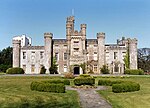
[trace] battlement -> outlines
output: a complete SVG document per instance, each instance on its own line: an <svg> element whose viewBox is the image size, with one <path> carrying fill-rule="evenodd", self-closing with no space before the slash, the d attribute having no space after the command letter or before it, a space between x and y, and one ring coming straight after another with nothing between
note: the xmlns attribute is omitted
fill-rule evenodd
<svg viewBox="0 0 150 108"><path fill-rule="evenodd" d="M97 33L97 38L105 38L105 33L101 32Z"/></svg>
<svg viewBox="0 0 150 108"><path fill-rule="evenodd" d="M135 37L134 39L128 38L129 45L130 44L137 44L137 39Z"/></svg>
<svg viewBox="0 0 150 108"><path fill-rule="evenodd" d="M87 25L85 24L81 24L81 28L86 28Z"/></svg>
<svg viewBox="0 0 150 108"><path fill-rule="evenodd" d="M21 44L21 40L13 40L12 43L15 44Z"/></svg>
<svg viewBox="0 0 150 108"><path fill-rule="evenodd" d="M71 16L67 17L67 22L71 22L75 20L74 16Z"/></svg>
<svg viewBox="0 0 150 108"><path fill-rule="evenodd" d="M44 33L44 38L48 37L52 38L53 36L53 34L51 33L46 32L48 33Z"/></svg>

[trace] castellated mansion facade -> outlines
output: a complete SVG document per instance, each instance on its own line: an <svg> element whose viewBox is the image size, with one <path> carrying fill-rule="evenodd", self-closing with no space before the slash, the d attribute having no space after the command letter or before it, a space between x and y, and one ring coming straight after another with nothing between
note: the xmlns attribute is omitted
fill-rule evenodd
<svg viewBox="0 0 150 108"><path fill-rule="evenodd" d="M127 51L129 55L130 69L137 69L137 39L124 38L124 36L121 40L117 40L117 44L105 44L105 33L101 32L102 33L97 33L97 39L87 39L86 36L86 29L87 25L85 24L81 24L81 29L80 31L74 30L74 20L75 22L74 16L69 16L71 17L67 17L66 26L66 39L53 39L54 37L52 33L44 33L44 39L45 45L43 46L32 46L31 43L31 38L24 36L24 38L14 37L13 40L13 67L20 67L24 69L26 74L39 74L42 66L45 66L46 70L46 73L49 73L49 69L51 66L53 57L55 57L58 65L58 74L62 74L66 72L72 72L75 74L82 74L83 72L82 67L81 69L80 64L86 63L86 73L88 73L92 71L94 74L99 74L101 73L100 69L103 65L107 65L110 71L110 73L115 74L123 74L125 66L124 59Z"/></svg>

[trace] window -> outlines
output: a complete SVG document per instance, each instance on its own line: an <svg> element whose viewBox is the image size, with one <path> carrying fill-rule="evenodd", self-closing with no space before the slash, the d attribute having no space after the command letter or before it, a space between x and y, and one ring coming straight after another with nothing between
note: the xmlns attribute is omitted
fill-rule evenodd
<svg viewBox="0 0 150 108"><path fill-rule="evenodd" d="M94 72L97 72L97 65L94 65Z"/></svg>
<svg viewBox="0 0 150 108"><path fill-rule="evenodd" d="M94 52L94 60L97 60L97 52Z"/></svg>
<svg viewBox="0 0 150 108"><path fill-rule="evenodd" d="M74 41L74 43L79 43L79 41Z"/></svg>
<svg viewBox="0 0 150 108"><path fill-rule="evenodd" d="M34 60L35 58L35 52L31 52L31 59Z"/></svg>
<svg viewBox="0 0 150 108"><path fill-rule="evenodd" d="M114 52L114 59L117 59L117 52Z"/></svg>
<svg viewBox="0 0 150 108"><path fill-rule="evenodd" d="M97 45L94 45L94 47L97 47Z"/></svg>
<svg viewBox="0 0 150 108"><path fill-rule="evenodd" d="M64 45L64 47L67 47L67 45Z"/></svg>
<svg viewBox="0 0 150 108"><path fill-rule="evenodd" d="M56 61L60 60L59 59L59 55L57 51L55 54Z"/></svg>
<svg viewBox="0 0 150 108"><path fill-rule="evenodd" d="M67 72L67 66L68 65L64 64L64 72Z"/></svg>
<svg viewBox="0 0 150 108"><path fill-rule="evenodd" d="M25 72L26 70L26 65L23 65L22 67Z"/></svg>
<svg viewBox="0 0 150 108"><path fill-rule="evenodd" d="M23 52L23 59L26 59L26 52Z"/></svg>
<svg viewBox="0 0 150 108"><path fill-rule="evenodd" d="M31 72L34 72L35 70L35 65L31 65Z"/></svg>
<svg viewBox="0 0 150 108"><path fill-rule="evenodd" d="M44 58L44 52L40 52L40 57L41 59Z"/></svg>
<svg viewBox="0 0 150 108"><path fill-rule="evenodd" d="M55 45L55 47L58 47L60 45Z"/></svg>
<svg viewBox="0 0 150 108"><path fill-rule="evenodd" d="M67 53L64 53L64 60L67 60Z"/></svg>

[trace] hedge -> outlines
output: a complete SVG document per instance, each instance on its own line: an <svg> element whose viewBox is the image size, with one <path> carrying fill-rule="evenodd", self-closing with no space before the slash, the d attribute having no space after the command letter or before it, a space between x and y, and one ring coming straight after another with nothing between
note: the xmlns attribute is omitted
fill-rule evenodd
<svg viewBox="0 0 150 108"><path fill-rule="evenodd" d="M125 72L125 74L136 75L144 75L144 71L141 69L126 69Z"/></svg>
<svg viewBox="0 0 150 108"><path fill-rule="evenodd" d="M61 83L65 85L70 85L70 80L66 79L62 80L51 80L43 81L41 82L48 83L52 83L57 84Z"/></svg>
<svg viewBox="0 0 150 108"><path fill-rule="evenodd" d="M112 91L116 93L127 92L139 91L140 89L140 85L139 84L134 82L131 82L127 81L129 82L125 82L118 84L113 84L112 87Z"/></svg>
<svg viewBox="0 0 150 108"><path fill-rule="evenodd" d="M48 92L61 93L65 93L65 85L62 83L54 84L56 83L49 83L39 82L33 81L30 86L31 90L34 90L44 92Z"/></svg>
<svg viewBox="0 0 150 108"><path fill-rule="evenodd" d="M6 74L24 74L24 70L22 68L16 67L14 68L10 68L6 70Z"/></svg>
<svg viewBox="0 0 150 108"><path fill-rule="evenodd" d="M125 92L129 92L136 91L140 90L140 85L137 83L129 81L125 81L117 80L113 81L109 80L106 80L102 79L104 80L99 80L98 83L98 85L112 86L112 92L118 93Z"/></svg>
<svg viewBox="0 0 150 108"><path fill-rule="evenodd" d="M80 77L92 77L88 74L81 74Z"/></svg>
<svg viewBox="0 0 150 108"><path fill-rule="evenodd" d="M98 86L99 85L112 86L114 84L119 84L125 81L117 80L114 81L110 80L99 80L98 82Z"/></svg>
<svg viewBox="0 0 150 108"><path fill-rule="evenodd" d="M88 78L84 77L76 77L74 80L74 84L78 86L83 85L91 85L95 84L95 79L91 77L86 77Z"/></svg>

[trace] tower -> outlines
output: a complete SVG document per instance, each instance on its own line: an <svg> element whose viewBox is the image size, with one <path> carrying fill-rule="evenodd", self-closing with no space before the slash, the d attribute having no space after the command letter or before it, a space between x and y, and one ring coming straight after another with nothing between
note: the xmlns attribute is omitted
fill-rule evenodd
<svg viewBox="0 0 150 108"><path fill-rule="evenodd" d="M85 50L85 46L86 36L86 24L81 24L81 32L82 38L83 50Z"/></svg>
<svg viewBox="0 0 150 108"><path fill-rule="evenodd" d="M13 67L20 67L20 52L21 44L21 40L13 40L12 44L13 42Z"/></svg>
<svg viewBox="0 0 150 108"><path fill-rule="evenodd" d="M103 33L97 33L98 47L98 69L100 69L105 63L105 33L101 32Z"/></svg>
<svg viewBox="0 0 150 108"><path fill-rule="evenodd" d="M52 40L53 34L51 33L44 33L45 44L44 48L45 46L45 59L44 64L45 62L46 73L49 73L49 67L50 69L51 65L52 60L51 62L52 56L51 57L52 53Z"/></svg>
<svg viewBox="0 0 150 108"><path fill-rule="evenodd" d="M135 38L133 39L128 39L129 44L128 49L129 47L129 51L130 63L130 69L137 69L137 39Z"/></svg>

